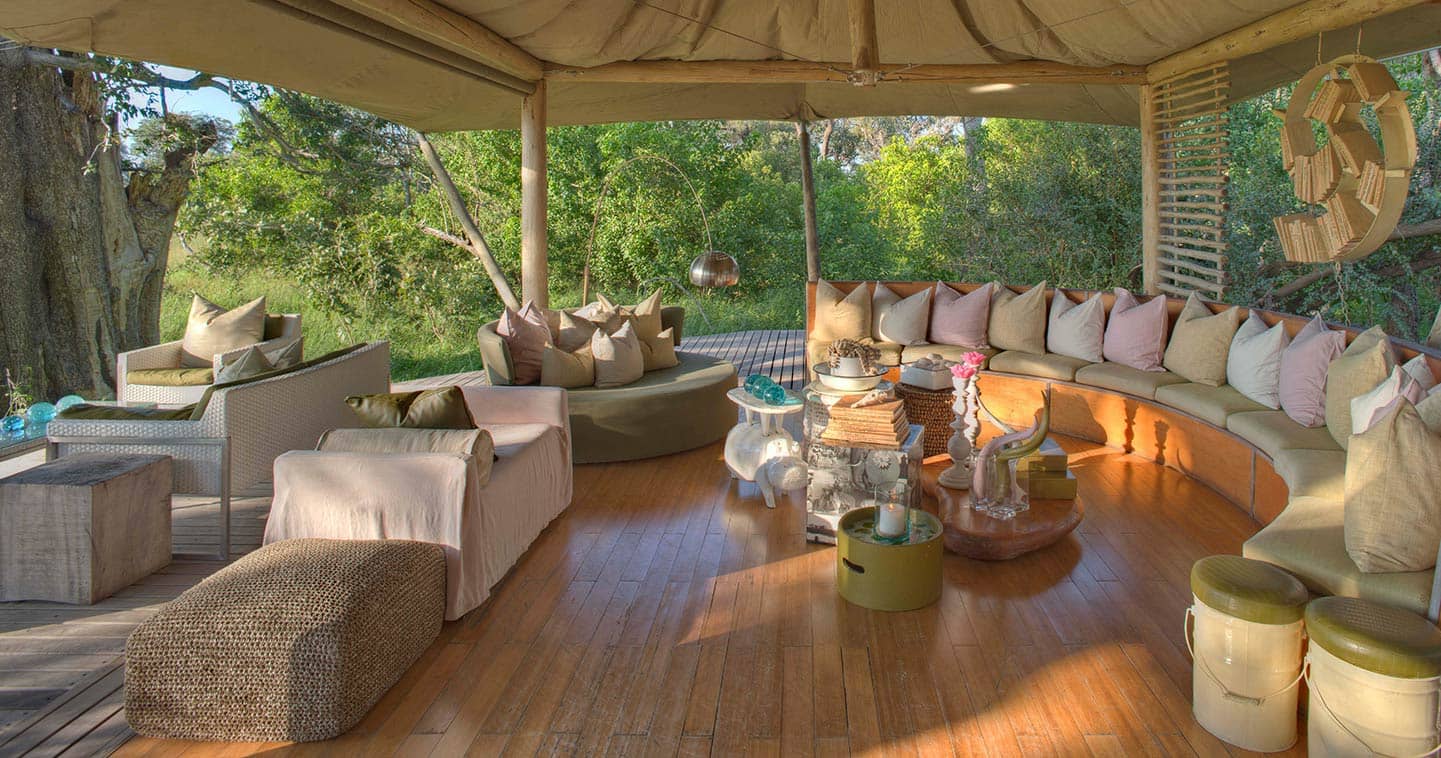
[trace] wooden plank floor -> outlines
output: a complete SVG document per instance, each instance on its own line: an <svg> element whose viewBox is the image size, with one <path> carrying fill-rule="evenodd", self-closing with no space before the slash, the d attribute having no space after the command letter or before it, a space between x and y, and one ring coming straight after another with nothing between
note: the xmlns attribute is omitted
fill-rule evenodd
<svg viewBox="0 0 1441 758"><path fill-rule="evenodd" d="M119 744L120 755L535 755L539 754L762 755L1241 755L1204 732L1189 715L1190 665L1180 633L1191 562L1207 554L1234 553L1257 526L1209 489L1162 467L1086 443L1067 441L1088 509L1080 529L1051 549L1003 563L983 563L947 555L942 601L921 611L887 614L852 607L835 594L834 549L804 543L804 504L796 492L768 511L754 486L729 479L718 445L650 461L576 467L576 501L540 537L482 608L444 627L441 636L357 728L334 742L309 745L225 745L170 743L131 737L120 709L124 673L103 655L75 665L77 685L0 738L0 754L104 754ZM795 386L803 373L798 332L687 339L687 348L729 356L745 374L770 364L768 373ZM114 634L215 566L196 563L126 589L107 623ZM100 628L76 618L39 620L0 633L0 650L9 636L47 629L57 654L69 654L76 639L99 633L57 632L55 627ZM257 540L268 502L258 497L242 516ZM112 636L110 650L118 655L124 636Z"/></svg>

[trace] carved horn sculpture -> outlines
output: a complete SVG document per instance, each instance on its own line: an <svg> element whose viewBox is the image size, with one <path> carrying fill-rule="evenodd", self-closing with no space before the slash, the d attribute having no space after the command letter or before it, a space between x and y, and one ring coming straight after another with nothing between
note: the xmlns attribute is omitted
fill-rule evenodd
<svg viewBox="0 0 1441 758"><path fill-rule="evenodd" d="M1042 394L1042 406L1036 413L1036 423L1031 429L1015 431L993 439L984 446L978 455L973 475L972 496L978 507L986 507L998 500L1009 500L1013 497L1010 467L1010 462L1035 452L1045 441L1049 428L1051 393L1048 387Z"/></svg>

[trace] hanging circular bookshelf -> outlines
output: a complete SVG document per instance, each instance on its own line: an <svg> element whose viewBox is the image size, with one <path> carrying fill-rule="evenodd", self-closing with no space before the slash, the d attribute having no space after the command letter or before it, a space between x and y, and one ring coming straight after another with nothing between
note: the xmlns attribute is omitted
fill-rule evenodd
<svg viewBox="0 0 1441 758"><path fill-rule="evenodd" d="M1322 208L1319 216L1309 211L1276 217L1273 221L1287 260L1310 263L1359 260L1381 247L1400 220L1417 156L1417 140L1406 97L1384 65L1367 56L1346 55L1311 69L1297 84L1283 115L1280 137L1283 165L1292 178L1296 196L1304 203ZM1382 137L1380 146L1365 122L1364 108L1372 109ZM1327 134L1325 142L1317 143L1315 124Z"/></svg>

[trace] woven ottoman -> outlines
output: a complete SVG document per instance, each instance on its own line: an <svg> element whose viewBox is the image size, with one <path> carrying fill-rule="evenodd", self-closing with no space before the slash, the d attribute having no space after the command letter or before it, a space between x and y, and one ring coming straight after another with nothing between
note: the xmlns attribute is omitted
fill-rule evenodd
<svg viewBox="0 0 1441 758"><path fill-rule="evenodd" d="M411 541L352 541L301 539L278 542L251 553L186 591L131 633L126 650L125 710L130 726L143 736L213 741L315 741L339 736L357 723L438 636L445 608L445 560L441 546Z"/></svg>

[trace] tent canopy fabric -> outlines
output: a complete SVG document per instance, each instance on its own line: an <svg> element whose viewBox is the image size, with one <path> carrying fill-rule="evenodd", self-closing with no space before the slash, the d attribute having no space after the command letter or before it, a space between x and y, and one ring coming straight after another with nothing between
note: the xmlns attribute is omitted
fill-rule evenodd
<svg viewBox="0 0 1441 758"><path fill-rule="evenodd" d="M475 70L471 63L388 24L373 0L6 0L0 7L0 35L26 44L145 60L298 90L360 108L423 131L517 128L522 92ZM852 54L847 0L394 0L479 24L550 67L590 67L626 61L773 61L848 62ZM882 0L876 3L876 36L882 65L986 64L1040 61L1092 67L1148 64L1295 5L1295 0ZM550 125L688 119L784 119L887 115L999 116L1136 125L1138 90L1134 84L976 81L961 83L883 81L872 88L839 82L614 82L547 76L547 120ZM1424 3L1361 24L1363 52L1381 58L1441 44L1441 3ZM1231 61L1231 98L1244 98L1297 78L1317 61L1317 43L1311 38ZM1356 50L1357 26L1324 35L1323 57Z"/></svg>

